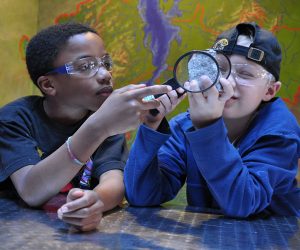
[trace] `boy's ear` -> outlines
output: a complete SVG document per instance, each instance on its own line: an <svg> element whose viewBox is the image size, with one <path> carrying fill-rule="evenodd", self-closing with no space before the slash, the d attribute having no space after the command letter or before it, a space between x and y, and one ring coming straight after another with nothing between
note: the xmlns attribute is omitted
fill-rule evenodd
<svg viewBox="0 0 300 250"><path fill-rule="evenodd" d="M47 76L40 76L37 81L37 84L42 93L46 95L54 96L56 92L55 86L51 78Z"/></svg>
<svg viewBox="0 0 300 250"><path fill-rule="evenodd" d="M276 82L269 85L268 86L266 90L266 92L264 96L263 101L270 101L277 93L280 90L281 86L281 82L279 81Z"/></svg>

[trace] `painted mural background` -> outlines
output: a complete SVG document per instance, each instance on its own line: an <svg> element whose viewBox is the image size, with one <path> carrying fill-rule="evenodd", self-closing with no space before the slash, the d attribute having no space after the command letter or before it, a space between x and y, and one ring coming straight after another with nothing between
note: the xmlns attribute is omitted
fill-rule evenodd
<svg viewBox="0 0 300 250"><path fill-rule="evenodd" d="M181 54L193 49L205 49L211 46L216 36L224 30L242 21L254 21L263 27L273 32L278 38L282 46L283 56L281 79L283 86L279 93L300 122L300 107L299 103L300 93L300 2L296 0L213 0L71 0L0 0L0 56L0 106L24 95L40 94L31 82L26 70L24 58L27 42L37 31L51 24L72 21L79 21L90 25L97 30L105 41L107 51L112 55L114 62L114 76L117 88L128 84L144 82L150 84L159 84L171 77L174 63ZM183 111L187 108L187 102L183 102L169 117ZM126 134L129 145L134 137L134 132ZM184 195L178 195L178 203L185 203Z"/></svg>
<svg viewBox="0 0 300 250"><path fill-rule="evenodd" d="M1 30L0 43L0 52L1 56L0 67L0 106L21 96L39 93L30 80L27 74L24 58L25 49L28 41L37 31L51 24L72 21L79 21L90 25L96 29L104 39L107 51L112 55L114 62L114 76L117 88L127 84L144 82L150 84L159 84L171 77L174 63L181 54L193 49L204 49L210 47L218 34L224 30L242 21L254 21L275 34L281 43L283 51L283 56L281 80L283 84L280 94L300 121L299 97L300 93L299 81L300 77L300 3L296 0L262 0L258 1L244 0L209 0L203 1L193 0L75 0L0 0L0 26ZM188 102L184 102L171 116L186 109Z"/></svg>

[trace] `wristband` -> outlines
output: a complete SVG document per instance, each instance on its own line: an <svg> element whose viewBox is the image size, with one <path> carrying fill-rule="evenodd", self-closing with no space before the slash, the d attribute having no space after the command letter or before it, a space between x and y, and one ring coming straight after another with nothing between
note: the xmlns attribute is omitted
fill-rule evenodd
<svg viewBox="0 0 300 250"><path fill-rule="evenodd" d="M66 140L66 144L69 156L74 163L82 167L83 166L87 163L82 162L79 160L77 158L73 153L70 146L71 142L71 137L68 137L67 142Z"/></svg>

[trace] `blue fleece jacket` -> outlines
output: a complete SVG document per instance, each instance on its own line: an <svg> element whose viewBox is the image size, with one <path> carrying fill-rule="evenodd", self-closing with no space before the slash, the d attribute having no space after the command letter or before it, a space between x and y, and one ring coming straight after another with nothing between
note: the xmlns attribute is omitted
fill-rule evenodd
<svg viewBox="0 0 300 250"><path fill-rule="evenodd" d="M293 215L300 216L300 190L297 186L296 178L298 167L298 159L300 155L300 128L295 118L281 99L277 98L263 106L251 123L245 135L241 138L238 147L234 147L228 139L226 127L222 118L209 126L194 130L188 111L177 116L170 121L170 133L161 133L150 129L143 125L139 128L125 168L124 177L127 198L130 204L138 206L149 206L158 205L173 199L186 182L187 201L189 205L216 210L226 215L236 217L247 217L254 214L263 213L282 215Z"/></svg>

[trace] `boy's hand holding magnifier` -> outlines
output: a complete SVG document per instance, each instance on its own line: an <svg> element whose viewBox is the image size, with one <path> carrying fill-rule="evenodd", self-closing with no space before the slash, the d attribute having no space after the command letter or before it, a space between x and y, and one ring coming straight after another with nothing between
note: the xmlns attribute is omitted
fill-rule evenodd
<svg viewBox="0 0 300 250"><path fill-rule="evenodd" d="M150 115L146 115L146 124L154 129L156 129L164 116L173 110L184 97L183 95L187 92L189 97L191 117L195 127L201 127L207 122L215 119L221 116L226 100L230 98L232 94L232 91L228 81L221 78L228 78L231 71L231 64L229 59L227 56L212 49L207 50L194 50L186 53L179 57L175 64L173 72L174 77L165 82L164 85L170 85L174 89L166 95L159 95L146 97L145 100L149 100L156 98L163 104L157 109L150 110Z"/></svg>

